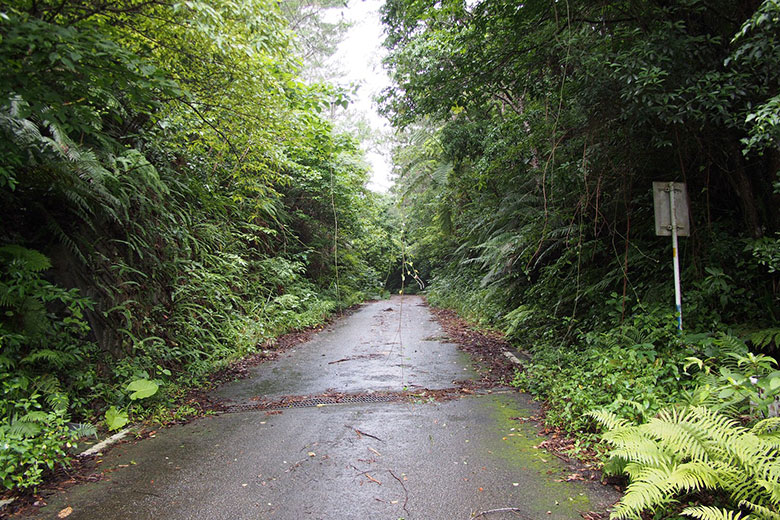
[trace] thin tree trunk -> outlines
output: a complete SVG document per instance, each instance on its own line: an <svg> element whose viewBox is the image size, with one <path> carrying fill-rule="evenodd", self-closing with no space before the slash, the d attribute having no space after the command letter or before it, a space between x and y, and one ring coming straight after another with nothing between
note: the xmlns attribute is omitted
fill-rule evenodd
<svg viewBox="0 0 780 520"><path fill-rule="evenodd" d="M735 148L732 153L734 159L734 168L729 172L727 172L727 177L739 200L745 225L748 232L753 238L759 238L763 236L763 231L760 220L752 183L747 173L745 165L742 159L740 150Z"/></svg>

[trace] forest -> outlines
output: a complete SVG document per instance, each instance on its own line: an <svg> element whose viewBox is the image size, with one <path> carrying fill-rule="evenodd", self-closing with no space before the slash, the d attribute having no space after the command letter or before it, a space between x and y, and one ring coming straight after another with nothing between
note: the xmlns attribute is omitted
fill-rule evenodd
<svg viewBox="0 0 780 520"><path fill-rule="evenodd" d="M341 29L321 15L340 3L327 0L10 0L0 7L0 271L0 480L6 490L33 490L68 459L76 439L136 422L198 415L180 399L229 363L262 350L279 334L321 324L332 315L365 300L422 289L430 304L453 309L479 327L499 331L532 359L510 384L545 402L545 423L576 438L576 454L600 458L606 474L627 475L627 490L612 518L779 519L780 515L780 366L780 54L780 1L776 0L387 0L381 12L386 34L384 64L393 82L377 102L392 124L394 186L387 195L371 191L361 132L337 122L351 102L351 90L313 72L314 63L333 53ZM676 328L671 239L655 235L652 182L685 182L690 210L690 236L679 238L683 331Z"/></svg>

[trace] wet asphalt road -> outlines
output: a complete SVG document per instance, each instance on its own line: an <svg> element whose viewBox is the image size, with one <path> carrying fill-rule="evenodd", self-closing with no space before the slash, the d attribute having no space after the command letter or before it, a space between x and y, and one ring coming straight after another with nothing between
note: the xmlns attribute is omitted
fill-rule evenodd
<svg viewBox="0 0 780 520"><path fill-rule="evenodd" d="M532 421L524 420L537 410L526 395L508 390L491 394L468 396L445 402L371 402L288 409L280 413L253 410L208 417L158 432L154 438L118 446L106 454L99 466L107 473L103 481L73 487L65 492L45 498L49 505L41 509L38 518L55 518L66 506L73 509L68 519L145 519L412 520L467 520L479 512L502 508L518 508L520 512L497 512L481 516L488 520L580 520L580 512L603 510L618 498L613 489L596 483L560 481L572 471L555 457L534 447L541 440ZM474 374L467 356L441 339L442 332L418 297L408 296L369 304L270 363L257 366L250 377L221 387L215 394L236 404L257 402L251 398L276 398L333 392L366 394L391 391L451 388Z"/></svg>

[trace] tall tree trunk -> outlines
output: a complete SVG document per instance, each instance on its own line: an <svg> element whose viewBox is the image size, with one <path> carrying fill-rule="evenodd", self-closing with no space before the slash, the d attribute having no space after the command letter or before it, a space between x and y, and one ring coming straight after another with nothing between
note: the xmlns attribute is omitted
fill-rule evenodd
<svg viewBox="0 0 780 520"><path fill-rule="evenodd" d="M759 238L763 236L763 230L759 216L756 198L753 189L753 183L748 175L746 166L741 153L736 145L732 151L733 165L730 172L726 172L727 177L738 198L740 205L743 218L748 233L754 238Z"/></svg>
<svg viewBox="0 0 780 520"><path fill-rule="evenodd" d="M780 191L773 190L775 181L780 182L780 148L772 148L768 153L768 174L769 186L773 191L768 198L770 206L769 209L769 221L767 223L771 230L775 232L780 231Z"/></svg>

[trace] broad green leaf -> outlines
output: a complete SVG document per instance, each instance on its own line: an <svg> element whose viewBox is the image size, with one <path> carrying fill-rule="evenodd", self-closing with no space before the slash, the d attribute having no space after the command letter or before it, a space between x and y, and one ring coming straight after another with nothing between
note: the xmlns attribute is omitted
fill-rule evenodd
<svg viewBox="0 0 780 520"><path fill-rule="evenodd" d="M111 406L105 413L105 421L110 431L113 431L121 428L127 424L129 420L128 413L124 410L118 410L115 406Z"/></svg>
<svg viewBox="0 0 780 520"><path fill-rule="evenodd" d="M126 391L131 392L130 399L133 400L143 399L153 395L158 391L159 385L152 381L145 379L138 379L140 380L135 380L128 384Z"/></svg>

